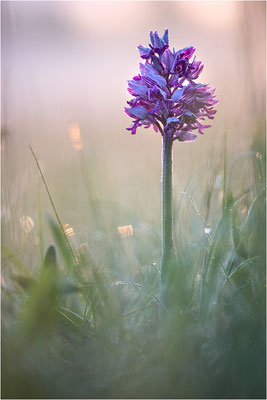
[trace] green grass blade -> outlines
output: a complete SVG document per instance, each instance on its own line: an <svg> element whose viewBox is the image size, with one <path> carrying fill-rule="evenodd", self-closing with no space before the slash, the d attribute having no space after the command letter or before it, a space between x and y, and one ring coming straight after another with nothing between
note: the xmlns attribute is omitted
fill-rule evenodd
<svg viewBox="0 0 267 400"><path fill-rule="evenodd" d="M61 230L63 236L65 240L73 259L74 263L75 263L78 275L80 275L79 271L79 267L78 260L71 246L66 234L63 226L59 217L59 215L55 206L54 202L52 198L47 184L43 174L36 156L31 146L29 146L36 163L40 173L43 182L47 193L54 212L59 226Z"/></svg>
<svg viewBox="0 0 267 400"><path fill-rule="evenodd" d="M2 257L3 257L7 260L5 261L9 261L13 264L25 275L30 278L32 277L32 274L29 268L22 262L20 258L16 255L9 249L5 247L4 247L0 250L2 250Z"/></svg>

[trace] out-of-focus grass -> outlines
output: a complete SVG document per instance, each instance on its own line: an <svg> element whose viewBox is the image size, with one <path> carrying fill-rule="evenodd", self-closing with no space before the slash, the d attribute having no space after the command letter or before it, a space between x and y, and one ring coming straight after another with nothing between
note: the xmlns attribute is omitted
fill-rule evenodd
<svg viewBox="0 0 267 400"><path fill-rule="evenodd" d="M183 191L174 188L175 238L178 260L178 280L174 282L177 294L172 310L167 311L158 299L159 287L159 265L161 253L160 227L157 209L158 199L152 204L145 222L140 218L147 212L141 208L147 194L144 182L140 182L139 194L143 193L135 208L122 207L111 189L109 197L101 195L101 183L93 164L79 152L80 161L77 167L65 171L69 178L65 181L66 209L74 210L70 216L62 206L57 210L62 226L58 222L47 199L43 183L37 173L28 208L35 225L26 219L18 221L22 214L20 209L21 199L10 199L8 184L3 190L2 247L2 398L265 398L265 145L263 131L257 130L249 150L232 160L223 145L211 155L209 168L205 173L205 179L190 173ZM62 186L50 193L54 202L60 203ZM160 306L166 313L166 326L160 326L158 315ZM80 206L75 210L75 198Z"/></svg>
<svg viewBox="0 0 267 400"><path fill-rule="evenodd" d="M66 8L56 3L52 5L3 2L3 34L2 163L2 292L2 398L139 398L265 398L265 142L264 137L265 89L265 2L194 3L180 2L146 2L114 3L111 14L104 12L99 2L70 4ZM167 26L170 30L173 44L179 48L193 43L206 66L207 81L216 86L219 100L217 116L206 136L189 145L174 144L174 218L179 280L175 283L177 295L170 316L166 311L166 324L159 327L159 269L161 254L160 209L160 136L144 130L135 138L123 133L128 123L120 113L126 100L125 82L131 74L136 74L137 53L132 52L138 41L142 44L149 29L163 31ZM74 256L56 219L38 170L28 147L29 142L33 145ZM74 144L66 141L66 126L71 120L79 120L83 135L83 149L75 125ZM138 17L138 28L134 34L128 20L129 15ZM121 24L107 23L104 16L125 22L125 31L121 36ZM227 153L220 138L227 129Z"/></svg>

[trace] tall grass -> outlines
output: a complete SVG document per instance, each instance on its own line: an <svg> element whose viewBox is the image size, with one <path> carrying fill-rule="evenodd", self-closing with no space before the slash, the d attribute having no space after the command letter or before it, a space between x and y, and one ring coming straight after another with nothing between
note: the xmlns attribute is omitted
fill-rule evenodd
<svg viewBox="0 0 267 400"><path fill-rule="evenodd" d="M232 161L228 160L226 145L206 173L209 179L206 187L199 187L193 176L182 192L174 192L174 225L178 278L172 283L177 294L175 304L168 310L159 298L160 258L160 227L156 218L151 225L142 226L138 220L138 210L127 215L134 228L123 234L116 228L119 206L110 202L103 206L94 195L92 188L94 175L90 174L83 156L80 165L88 201L89 226L84 232L68 235L60 216L63 211L57 209L44 174L39 182L47 191L37 190L36 212L39 217L38 237L40 246L17 246L9 222L2 221L2 365L2 398L265 398L265 160L265 144L262 131L256 131L250 149ZM159 310L167 316L165 326L159 318ZM48 194L52 205L42 206ZM8 188L3 188L3 198L8 197ZM25 255L25 249L32 254ZM48 247L43 255L44 246Z"/></svg>

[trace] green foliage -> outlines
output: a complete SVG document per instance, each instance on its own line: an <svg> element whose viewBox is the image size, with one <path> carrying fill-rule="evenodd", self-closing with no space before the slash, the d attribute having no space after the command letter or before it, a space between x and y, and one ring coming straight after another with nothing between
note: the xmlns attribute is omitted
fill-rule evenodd
<svg viewBox="0 0 267 400"><path fill-rule="evenodd" d="M2 250L4 277L11 283L2 289L2 398L235 398L265 398L265 290L266 286L265 265L265 146L258 133L248 152L242 154L228 165L225 145L224 154L215 159L208 186L191 190L192 185L188 184L183 193L175 193L174 200L175 226L175 244L177 256L177 277L168 283L172 286L173 302L168 309L159 301L159 274L160 244L156 221L145 230L138 231L134 212L131 216L134 228L133 235L122 237L114 227L119 213L114 204L110 206L109 219L102 214L96 198L90 198L90 215L94 215L92 227L102 239L97 243L89 233L85 243L82 234L74 240L67 236L49 193L56 219L48 215L46 222L49 230L43 232L42 244L37 255L40 259L39 264L26 266L24 254L19 254L5 246ZM42 247L51 232L54 244L49 246L43 259ZM160 325L159 311L166 312L165 326ZM217 175L222 175L222 188L217 188ZM242 176L243 167L246 172L245 181Z"/></svg>

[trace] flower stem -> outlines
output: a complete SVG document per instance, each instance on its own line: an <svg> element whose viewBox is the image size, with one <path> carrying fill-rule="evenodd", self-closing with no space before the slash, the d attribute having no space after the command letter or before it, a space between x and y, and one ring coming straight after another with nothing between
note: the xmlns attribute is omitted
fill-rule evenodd
<svg viewBox="0 0 267 400"><path fill-rule="evenodd" d="M161 270L160 293L160 297L162 302L168 309L171 304L171 294L173 287L173 279L177 265L173 239L173 223L172 200L172 156L173 142L167 135L163 135L162 150L162 253Z"/></svg>
<svg viewBox="0 0 267 400"><path fill-rule="evenodd" d="M172 155L173 141L169 139L165 134L163 137L162 160L162 246L163 256L173 245L172 222Z"/></svg>

